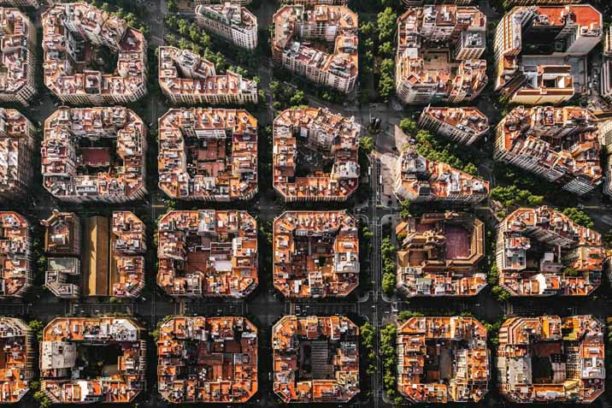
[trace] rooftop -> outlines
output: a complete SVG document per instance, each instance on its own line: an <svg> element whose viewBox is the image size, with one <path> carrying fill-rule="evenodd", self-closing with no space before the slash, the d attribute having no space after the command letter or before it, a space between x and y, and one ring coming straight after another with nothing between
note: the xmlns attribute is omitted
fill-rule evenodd
<svg viewBox="0 0 612 408"><path fill-rule="evenodd" d="M497 367L500 373L500 392L513 403L591 403L603 393L605 388L604 337L604 328L602 323L591 315L562 317L556 316L526 317L514 317L505 321L499 330L499 344L497 354Z"/></svg>
<svg viewBox="0 0 612 408"><path fill-rule="evenodd" d="M485 48L487 18L477 7L449 5L429 5L422 7L411 7L398 18L398 44L396 58L396 74L398 83L405 82L414 88L423 87L443 99L451 102L475 98L486 86L488 79L486 72L486 60L479 59Z"/></svg>
<svg viewBox="0 0 612 408"><path fill-rule="evenodd" d="M489 352L487 348L487 331L484 325L474 318L455 316L451 317L411 317L398 328L397 342L398 354L398 386L400 393L413 403L481 402L488 390L489 370Z"/></svg>
<svg viewBox="0 0 612 408"><path fill-rule="evenodd" d="M157 343L158 365L157 369L159 391L163 398L172 403L246 403L258 390L258 337L257 328L247 319L240 317L188 317L176 316L164 322L160 327L160 334Z"/></svg>
<svg viewBox="0 0 612 408"><path fill-rule="evenodd" d="M402 152L397 162L395 195L401 200L438 201L463 201L478 202L483 200L489 195L489 182L452 167L446 163L429 160L420 155L410 146Z"/></svg>
<svg viewBox="0 0 612 408"><path fill-rule="evenodd" d="M29 182L21 172L24 166L28 166L31 159L30 154L33 149L34 141L34 134L32 125L28 119L18 111L13 109L0 108L0 195L10 195L16 193L18 185L27 185Z"/></svg>
<svg viewBox="0 0 612 408"><path fill-rule="evenodd" d="M134 101L141 98L143 87L146 91L147 72L146 41L142 33L127 25L126 21L114 15L86 3L82 2L54 5L42 14L44 60L43 64L45 85L60 98L79 96L90 98L101 96L115 98L119 101ZM112 72L108 73L92 68L99 60L95 58L100 46L106 47L117 55L117 63Z"/></svg>
<svg viewBox="0 0 612 408"><path fill-rule="evenodd" d="M348 402L359 393L359 329L351 320L342 316L319 317L315 316L305 317L285 316L273 326L272 333L273 365L273 390L284 403L317 403L322 402L333 403Z"/></svg>
<svg viewBox="0 0 612 408"><path fill-rule="evenodd" d="M190 51L169 46L163 46L158 48L159 56L159 70L158 74L160 86L165 93L178 96L187 95L193 95L199 97L222 95L240 97L238 96L257 94L257 84L252 80L245 79L240 75L229 70L223 75L217 74L213 63Z"/></svg>
<svg viewBox="0 0 612 408"><path fill-rule="evenodd" d="M144 123L132 110L122 107L109 107L75 108L61 107L47 118L44 125L44 139L41 146L41 162L44 187L57 198L68 201L109 201L122 202L140 198L145 192L145 180L146 128Z"/></svg>
<svg viewBox="0 0 612 408"><path fill-rule="evenodd" d="M30 240L30 225L26 218L16 212L10 211L0 211L0 298L5 297L20 297L27 291L31 284L32 267L31 263Z"/></svg>
<svg viewBox="0 0 612 408"><path fill-rule="evenodd" d="M31 66L35 63L34 56L36 30L26 15L16 8L6 8L0 7L0 26L2 33L0 40L0 56L2 69L0 72L0 95L4 94L13 95L29 83L33 83L33 79L31 76L34 72Z"/></svg>
<svg viewBox="0 0 612 408"><path fill-rule="evenodd" d="M422 111L424 115L462 132L473 134L479 134L485 132L489 129L489 124L488 117L481 112L478 108L472 107L436 107L428 106Z"/></svg>
<svg viewBox="0 0 612 408"><path fill-rule="evenodd" d="M157 284L171 296L221 296L237 298L245 297L253 291L258 284L258 262L257 225L255 219L245 211L226 210L195 210L191 211L171 211L161 217L158 224L158 255L159 263L157 275Z"/></svg>
<svg viewBox="0 0 612 408"><path fill-rule="evenodd" d="M605 252L601 235L594 230L578 225L561 212L545 206L535 208L520 208L505 218L498 229L497 246L497 266L500 273L500 284L514 296L537 296L558 294L572 296L587 296L601 284L601 277L604 266Z"/></svg>
<svg viewBox="0 0 612 408"><path fill-rule="evenodd" d="M275 189L287 201L305 200L316 201L344 201L357 190L359 183L358 145L361 131L361 127L353 117L349 118L333 113L325 108L301 107L288 109L278 114L273 123L273 184ZM324 172L321 165L305 162L310 158L314 163L317 153L322 156L322 161L332 161L331 172Z"/></svg>
<svg viewBox="0 0 612 408"><path fill-rule="evenodd" d="M243 7L239 4L235 4L225 1L219 4L201 4L196 6L195 11L196 15L200 14L233 27L246 28L250 28L257 25L257 17L245 7Z"/></svg>
<svg viewBox="0 0 612 408"><path fill-rule="evenodd" d="M40 349L41 388L53 403L90 403L95 402L118 403L132 402L145 387L146 355L146 341L141 338L143 328L131 318L115 317L93 317L87 318L67 317L53 319L44 329Z"/></svg>
<svg viewBox="0 0 612 408"><path fill-rule="evenodd" d="M25 322L16 318L4 317L0 317L0 349L3 351L0 360L0 387L2 391L0 394L0 404L13 404L18 402L28 393L30 384L34 371L34 358L35 352L33 348L31 330Z"/></svg>
<svg viewBox="0 0 612 408"><path fill-rule="evenodd" d="M448 211L444 213L426 213L419 217L410 217L397 225L396 230L400 248L397 253L397 277L398 287L406 296L475 296L487 285L486 274L479 270L478 265L485 255L485 228L482 221L466 213L457 213Z"/></svg>
<svg viewBox="0 0 612 408"><path fill-rule="evenodd" d="M515 7L506 14L497 28L495 47L496 63L496 89L511 97L518 103L557 103L571 98L580 82L576 82L567 56L582 57L587 55L602 39L602 14L590 4L573 4L552 6L525 6ZM537 58L546 55L547 59Z"/></svg>
<svg viewBox="0 0 612 408"><path fill-rule="evenodd" d="M273 225L273 251L274 255L273 278L275 288L288 298L347 296L359 285L359 245L357 220L344 211L289 211L276 218Z"/></svg>
<svg viewBox="0 0 612 408"><path fill-rule="evenodd" d="M160 189L173 198L206 200L211 201L227 201L241 199L245 200L253 197L257 191L257 119L243 109L181 108L170 110L159 119L159 150L158 161Z"/></svg>
<svg viewBox="0 0 612 408"><path fill-rule="evenodd" d="M312 69L328 72L340 77L348 79L358 77L358 14L354 12L344 5L311 4L307 8L303 5L284 5L273 16L272 50L277 59L291 58L297 61L301 65L308 66ZM334 44L333 51L323 51L324 46L318 47L318 43Z"/></svg>
<svg viewBox="0 0 612 408"><path fill-rule="evenodd" d="M579 178L583 181L593 185L599 184L603 178L603 172L600 161L601 147L599 141L599 133L595 118L587 109L575 106L558 107L548 106L538 106L530 108L519 106L506 115L498 125L498 150L519 156L523 159L528 158L539 166L548 170L551 178Z"/></svg>

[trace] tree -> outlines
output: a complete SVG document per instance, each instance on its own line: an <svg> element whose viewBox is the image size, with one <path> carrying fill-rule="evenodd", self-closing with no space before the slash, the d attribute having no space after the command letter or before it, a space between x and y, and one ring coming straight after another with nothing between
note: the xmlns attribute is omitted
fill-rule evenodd
<svg viewBox="0 0 612 408"><path fill-rule="evenodd" d="M186 20L182 19L179 19L177 23L177 27L179 34L185 36L188 34L189 26Z"/></svg>
<svg viewBox="0 0 612 408"><path fill-rule="evenodd" d="M378 86L378 93L386 102L388 99L393 93L395 84L392 76L385 75L380 78Z"/></svg>
<svg viewBox="0 0 612 408"><path fill-rule="evenodd" d="M511 297L510 293L500 286L494 286L492 289L492 293L496 298L499 302L503 302L507 301Z"/></svg>
<svg viewBox="0 0 612 408"><path fill-rule="evenodd" d="M28 322L28 326L39 341L42 339L42 333L44 328L44 324L42 321L38 320L32 320Z"/></svg>
<svg viewBox="0 0 612 408"><path fill-rule="evenodd" d="M361 326L360 329L362 343L365 347L369 349L373 348L376 333L372 324L368 322L367 322Z"/></svg>
<svg viewBox="0 0 612 408"><path fill-rule="evenodd" d="M400 202L400 217L403 219L409 218L411 215L411 202L408 200L404 200Z"/></svg>
<svg viewBox="0 0 612 408"><path fill-rule="evenodd" d="M464 166L463 171L471 175L476 176L478 175L478 171L476 166L472 163L468 163Z"/></svg>
<svg viewBox="0 0 612 408"><path fill-rule="evenodd" d="M394 49L392 42L388 41L386 41L379 46L379 49L380 53L386 57L389 57L393 55Z"/></svg>
<svg viewBox="0 0 612 408"><path fill-rule="evenodd" d="M383 274L382 280L382 284L381 284L383 292L388 296L392 296L394 292L396 285L396 278L395 274L391 274L385 273L387 274Z"/></svg>
<svg viewBox="0 0 612 408"><path fill-rule="evenodd" d="M572 277L575 277L579 275L579 271L576 268L569 266L565 268L564 267L563 273L564 275Z"/></svg>
<svg viewBox="0 0 612 408"><path fill-rule="evenodd" d="M594 223L592 219L588 214L581 210L577 208L570 207L563 210L563 214L565 215L577 224L583 226L587 228L594 228Z"/></svg>
<svg viewBox="0 0 612 408"><path fill-rule="evenodd" d="M400 121L399 126L403 132L407 134L408 135L414 135L414 134L417 130L417 125L415 121L410 118L405 118Z"/></svg>
<svg viewBox="0 0 612 408"><path fill-rule="evenodd" d="M396 25L397 15L392 8L388 7L381 12L377 14L377 25L378 37L379 41L383 42L392 40L393 35Z"/></svg>
<svg viewBox="0 0 612 408"><path fill-rule="evenodd" d="M359 142L359 146L365 153L369 155L374 149L375 145L374 141L372 137L368 135L369 136L362 137Z"/></svg>
<svg viewBox="0 0 612 408"><path fill-rule="evenodd" d="M405 310L406 311L401 311L398 316L398 319L402 322L403 322L413 317L420 317L424 316L422 313L413 311L409 311Z"/></svg>
<svg viewBox="0 0 612 408"><path fill-rule="evenodd" d="M306 101L305 95L303 91L299 90L297 90L291 97L289 101L290 106L294 107L303 105Z"/></svg>
<svg viewBox="0 0 612 408"><path fill-rule="evenodd" d="M39 403L39 407L42 408L50 408L52 404L51 400L49 398L44 391L39 390L35 392L33 396L35 400Z"/></svg>
<svg viewBox="0 0 612 408"><path fill-rule="evenodd" d="M367 21L363 22L363 20L360 25L360 28L359 33L363 35L364 38L369 38L374 31L376 29L371 21Z"/></svg>

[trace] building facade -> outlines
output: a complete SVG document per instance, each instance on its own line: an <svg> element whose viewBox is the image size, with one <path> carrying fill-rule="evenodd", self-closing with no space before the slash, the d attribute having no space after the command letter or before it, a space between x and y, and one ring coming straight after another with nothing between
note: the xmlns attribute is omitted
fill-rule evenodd
<svg viewBox="0 0 612 408"><path fill-rule="evenodd" d="M44 81L47 88L66 104L81 105L125 104L134 102L145 96L147 92L147 41L140 31L128 26L125 20L81 1L80 3L56 4L42 14L44 67ZM105 72L90 67L95 63L103 62L107 59L101 51L101 47L105 47L118 56L116 66L108 68L112 72Z"/></svg>
<svg viewBox="0 0 612 408"><path fill-rule="evenodd" d="M147 130L143 121L132 110L122 107L105 107L75 108L61 107L44 122L44 138L41 144L41 161L43 185L52 195L63 201L79 203L86 202L101 202L118 203L136 200L144 197L146 193L145 175L146 171Z"/></svg>
<svg viewBox="0 0 612 408"><path fill-rule="evenodd" d="M9 103L19 103L27 107L37 91L36 82L36 29L27 16L16 8L8 8L0 7L0 29L2 33L2 40L0 44L0 53L3 68L0 72L0 102Z"/></svg>
<svg viewBox="0 0 612 408"><path fill-rule="evenodd" d="M0 199L7 201L24 198L31 187L34 170L31 164L33 157L36 142L35 129L31 122L17 110L11 109L0 108Z"/></svg>
<svg viewBox="0 0 612 408"><path fill-rule="evenodd" d="M530 105L550 103L559 104L570 99L578 92L586 91L585 84L587 79L578 77L580 68L568 62L567 57L585 57L602 39L602 14L591 5L530 6L516 7L504 15L496 30L494 48L496 69L495 90L510 102Z"/></svg>
<svg viewBox="0 0 612 408"><path fill-rule="evenodd" d="M273 373L273 390L283 403L347 403L359 393L359 328L349 318L335 315L327 317L310 316L306 317L284 316L272 327ZM312 351L310 364L299 356L304 348L308 348Z"/></svg>
<svg viewBox="0 0 612 408"><path fill-rule="evenodd" d="M437 107L427 106L421 113L418 122L419 126L429 130L452 140L469 146L480 139L489 132L489 122L487 116L483 114L480 110L474 107L462 107L458 108L446 107Z"/></svg>
<svg viewBox="0 0 612 408"><path fill-rule="evenodd" d="M360 168L358 161L358 150L361 128L354 117L349 118L333 113L325 108L299 107L288 109L279 113L273 123L273 187L285 202L310 201L346 201L359 187ZM298 155L305 152L298 147L298 140L308 148L320 152L327 160L333 160L331 171L326 173L320 165L298 166ZM307 173L304 177L298 173Z"/></svg>
<svg viewBox="0 0 612 408"><path fill-rule="evenodd" d="M199 5L195 7L196 21L199 26L239 47L249 50L256 50L258 42L258 28L257 17L246 8L236 4L226 2L221 4L207 5Z"/></svg>
<svg viewBox="0 0 612 408"><path fill-rule="evenodd" d="M236 104L241 105L249 103L256 104L258 100L258 85L252 80L245 79L241 75L228 70L222 75L217 74L213 63L190 51L168 46L163 46L158 48L159 67L158 72L159 85L163 93L174 104L183 104L232 105Z"/></svg>
<svg viewBox="0 0 612 408"><path fill-rule="evenodd" d="M550 296L554 295L573 296L589 296L601 283L606 256L601 235L594 230L578 225L561 212L545 206L534 208L520 208L509 215L497 226L496 255L496 263L499 276L499 284L513 296Z"/></svg>
<svg viewBox="0 0 612 408"><path fill-rule="evenodd" d="M20 214L12 211L0 211L0 298L19 298L23 297L32 285L34 277L32 262L30 224L27 219Z"/></svg>
<svg viewBox="0 0 612 408"><path fill-rule="evenodd" d="M214 403L223 404L227 403L242 404L250 400L258 391L258 330L250 321L242 317L193 317L175 316L161 323L159 330L160 334L157 343L158 362L157 366L158 388L163 399L173 404L204 403ZM195 371L200 374L192 375Z"/></svg>
<svg viewBox="0 0 612 408"><path fill-rule="evenodd" d="M457 103L474 100L482 91L487 83L486 60L480 59L486 48L486 17L478 8L452 5L430 5L422 7L412 7L398 18L397 50L395 61L395 83L397 96L403 103L415 105L437 102Z"/></svg>
<svg viewBox="0 0 612 408"><path fill-rule="evenodd" d="M257 119L244 109L207 108L171 109L158 120L158 139L159 143L158 166L159 176L158 187L171 198L186 200L215 201L251 200L258 191L258 168Z"/></svg>
<svg viewBox="0 0 612 408"><path fill-rule="evenodd" d="M512 164L562 186L565 190L580 195L587 194L603 181L603 173L600 160L601 147L599 131L595 118L587 109L574 106L559 107L541 106L526 108L519 106L507 114L499 123L496 130L494 150L495 159Z"/></svg>
<svg viewBox="0 0 612 408"><path fill-rule="evenodd" d="M512 403L528 404L561 403L590 404L605 392L605 365L604 326L598 319L588 315L562 317L549 315L536 317L513 317L504 322L499 331L499 345L497 351L497 365L500 393Z"/></svg>
<svg viewBox="0 0 612 408"><path fill-rule="evenodd" d="M289 211L276 218L273 224L273 283L275 288L287 298L347 297L359 284L360 265L359 260L359 242L357 220L344 211ZM309 250L316 247L316 251Z"/></svg>
<svg viewBox="0 0 612 408"><path fill-rule="evenodd" d="M397 342L398 380L397 384L399 392L411 403L480 403L488 391L489 369L490 354L487 345L487 331L484 325L472 317L451 316L453 317L413 317L398 326Z"/></svg>
<svg viewBox="0 0 612 408"><path fill-rule="evenodd" d="M318 4L313 6L295 5L282 6L273 16L272 51L273 60L279 65L293 73L304 77L316 84L329 87L348 94L354 90L358 76L358 15L345 6ZM333 46L333 50L328 52L313 47L309 41L325 42Z"/></svg>
<svg viewBox="0 0 612 408"><path fill-rule="evenodd" d="M158 259L157 284L169 295L175 297L207 297L244 298L254 291L258 284L258 258L257 225L256 220L245 211L191 210L193 211L171 211L162 216L158 224Z"/></svg>

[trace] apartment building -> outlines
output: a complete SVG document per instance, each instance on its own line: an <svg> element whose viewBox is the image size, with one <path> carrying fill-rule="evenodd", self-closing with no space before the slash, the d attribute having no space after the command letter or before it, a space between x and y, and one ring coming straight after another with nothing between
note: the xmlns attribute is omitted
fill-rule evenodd
<svg viewBox="0 0 612 408"><path fill-rule="evenodd" d="M433 107L430 105L421 111L418 123L420 127L428 129L437 134L452 140L469 146L480 139L489 132L489 125L488 118L477 107Z"/></svg>
<svg viewBox="0 0 612 408"><path fill-rule="evenodd" d="M9 317L0 317L0 346L4 353L3 357L2 366L0 369L0 404L15 404L20 402L30 389L30 382L34 378L35 370L34 362L36 353L33 344L33 336L32 331L26 323L21 319Z"/></svg>
<svg viewBox="0 0 612 408"><path fill-rule="evenodd" d="M16 8L8 8L0 7L0 56L3 69L0 72L0 102L7 103L19 103L27 107L37 91L35 74L36 68L36 29L27 16Z"/></svg>
<svg viewBox="0 0 612 408"><path fill-rule="evenodd" d="M586 92L585 57L602 39L602 14L590 4L583 5L529 6L516 7L504 15L496 30L494 47L496 66L495 90L510 102L530 105L550 103L557 104L567 101L577 93Z"/></svg>
<svg viewBox="0 0 612 408"><path fill-rule="evenodd" d="M157 283L168 295L176 297L216 297L243 298L249 295L258 285L258 261L257 224L254 218L245 211L227 210L171 211L162 216L158 223L158 260Z"/></svg>
<svg viewBox="0 0 612 408"><path fill-rule="evenodd" d="M52 195L61 200L77 203L88 202L97 202L120 203L143 198L146 193L145 172L147 141L147 130L143 121L132 110L122 107L103 107L75 108L61 107L44 122L44 139L41 145L41 163L43 179L43 185Z"/></svg>
<svg viewBox="0 0 612 408"><path fill-rule="evenodd" d="M196 5L202 5L213 4L224 3L228 2L232 4L238 4L244 6L248 5L253 1L251 0L192 0L195 6Z"/></svg>
<svg viewBox="0 0 612 408"><path fill-rule="evenodd" d="M600 80L601 84L601 96L608 100L608 102L612 102L612 27L611 25L605 33L602 61L601 74Z"/></svg>
<svg viewBox="0 0 612 408"><path fill-rule="evenodd" d="M258 330L250 321L242 317L193 317L175 316L162 323L159 329L160 334L157 343L158 366L157 370L159 394L167 401L174 404L198 403L239 404L246 403L258 390Z"/></svg>
<svg viewBox="0 0 612 408"><path fill-rule="evenodd" d="M159 138L158 168L159 176L158 186L169 197L183 200L220 201L251 200L258 191L257 119L244 109L182 108L171 109L158 120Z"/></svg>
<svg viewBox="0 0 612 408"><path fill-rule="evenodd" d="M469 5L474 1L472 0L402 0L403 4L409 7L422 6L425 4L451 4L460 5L464 6Z"/></svg>
<svg viewBox="0 0 612 408"><path fill-rule="evenodd" d="M601 146L599 133L595 118L587 109L574 106L561 107L543 106L528 108L519 106L506 115L497 126L494 150L495 159L512 164L562 186L566 190L579 195L587 194L603 181L603 172L600 161Z"/></svg>
<svg viewBox="0 0 612 408"><path fill-rule="evenodd" d="M557 210L543 206L536 208L520 208L505 218L498 226L496 246L496 262L499 273L500 285L514 296L549 296L553 295L576 296L588 296L600 285L606 256L601 235L596 231L579 225Z"/></svg>
<svg viewBox="0 0 612 408"><path fill-rule="evenodd" d="M486 48L486 32L487 18L477 7L470 7L444 4L410 8L398 18L397 50L395 61L395 74L396 94L403 103L414 105L427 104L433 102L459 103L473 100L482 92L488 81L486 60L480 59Z"/></svg>
<svg viewBox="0 0 612 408"><path fill-rule="evenodd" d="M0 5L4 6L23 7L32 7L37 8L41 5L41 0L0 0Z"/></svg>
<svg viewBox="0 0 612 408"><path fill-rule="evenodd" d="M477 268L485 255L485 230L484 223L470 214L447 211L443 213L426 213L418 217L410 217L400 222L396 227L396 233L399 249L397 253L397 290L406 297L424 296L476 296L487 284L487 276Z"/></svg>
<svg viewBox="0 0 612 408"><path fill-rule="evenodd" d="M319 4L330 5L347 5L349 0L281 0L281 4L290 4L297 5L314 6Z"/></svg>
<svg viewBox="0 0 612 408"><path fill-rule="evenodd" d="M489 352L487 346L487 331L484 325L472 317L451 316L453 317L412 317L399 325L397 334L398 378L397 384L399 392L411 403L472 403L476 404L482 401L488 390L489 370Z"/></svg>
<svg viewBox="0 0 612 408"><path fill-rule="evenodd" d="M202 28L228 41L234 45L249 50L256 50L258 42L258 26L257 17L246 8L238 4L233 4L229 2L225 2L221 4L197 5L195 9L195 15L197 24Z"/></svg>
<svg viewBox="0 0 612 408"><path fill-rule="evenodd" d="M603 193L609 196L612 196L612 118L605 117L597 121L600 143L604 151L607 158L607 164L606 173L603 184Z"/></svg>
<svg viewBox="0 0 612 408"><path fill-rule="evenodd" d="M140 31L128 26L125 20L84 2L78 3L55 4L42 14L44 69L44 81L46 86L65 103L80 105L126 104L137 101L147 94L147 41ZM108 67L109 59L107 50L116 55L116 66Z"/></svg>
<svg viewBox="0 0 612 408"><path fill-rule="evenodd" d="M146 236L145 225L134 213L127 211L114 211L111 217L96 216L86 217L83 222L76 213L54 211L49 218L40 222L45 228L45 238L44 249L47 256L47 268L45 276L45 286L57 297L68 299L77 299L82 295L86 297L95 296L111 296L117 298L134 298L140 296L145 284L145 268Z"/></svg>
<svg viewBox="0 0 612 408"><path fill-rule="evenodd" d="M82 238L81 220L77 214L70 212L61 212L55 209L50 216L40 223L45 227L44 244L44 250L47 257L47 269L45 273L45 287L58 297L68 299L78 299L80 294L81 272L81 244Z"/></svg>
<svg viewBox="0 0 612 408"><path fill-rule="evenodd" d="M284 5L273 15L272 50L272 56L275 63L295 74L305 77L316 84L326 86L347 94L354 90L358 76L358 14L343 5L313 4L309 0L306 5ZM312 45L312 42L324 42L333 46L333 50L326 51Z"/></svg>
<svg viewBox="0 0 612 408"><path fill-rule="evenodd" d="M31 122L17 110L13 109L0 108L0 199L6 201L24 198L31 187L34 169L31 164L36 142L35 129Z"/></svg>
<svg viewBox="0 0 612 408"><path fill-rule="evenodd" d="M283 403L347 403L359 393L359 328L348 318L336 315L327 317L315 316L304 317L292 316L284 316L272 327L273 373L273 390ZM305 359L303 354L305 349L310 350L310 359Z"/></svg>
<svg viewBox="0 0 612 408"><path fill-rule="evenodd" d="M333 113L325 108L301 107L288 109L278 114L273 123L273 187L285 202L308 201L346 201L359 187L360 168L358 161L358 150L361 127L356 121L354 117L348 118ZM324 163L319 163L313 158L310 163L302 164L298 154L312 156L311 150L317 151L325 161L333 160L330 173L324 170Z"/></svg>
<svg viewBox="0 0 612 408"><path fill-rule="evenodd" d="M360 264L359 259L359 241L357 220L345 211L288 211L275 219L273 225L273 286L287 298L346 297L359 285Z"/></svg>
<svg viewBox="0 0 612 408"><path fill-rule="evenodd" d="M581 3L583 0L506 0L505 4L509 7L516 6L552 6L567 5Z"/></svg>
<svg viewBox="0 0 612 408"><path fill-rule="evenodd" d="M131 403L145 388L146 360L146 344L144 328L132 318L98 316L100 317L59 317L54 319L45 327L40 345L40 365L41 389L53 404L116 403ZM113 362L109 355L117 358Z"/></svg>
<svg viewBox="0 0 612 408"><path fill-rule="evenodd" d="M563 317L547 315L536 317L512 317L504 322L499 331L499 343L497 351L497 365L500 393L512 403L557 403L590 404L605 392L605 362L604 325L593 316L585 315Z"/></svg>
<svg viewBox="0 0 612 408"><path fill-rule="evenodd" d="M197 54L190 51L168 46L163 46L158 48L159 67L158 72L159 85L163 93L174 104L190 104L229 105L236 104L241 105L249 103L257 104L258 100L258 90L257 83L229 70L224 74L217 75L214 64Z"/></svg>
<svg viewBox="0 0 612 408"><path fill-rule="evenodd" d="M31 246L30 225L27 219L20 214L12 211L0 211L0 299L5 298L22 297L29 289L33 282L32 259Z"/></svg>
<svg viewBox="0 0 612 408"><path fill-rule="evenodd" d="M398 200L402 201L407 200L417 202L441 201L446 202L469 203L477 203L487 199L489 192L489 182L452 167L446 163L429 160L420 155L410 146L405 149L395 163L394 176L395 180L394 193Z"/></svg>

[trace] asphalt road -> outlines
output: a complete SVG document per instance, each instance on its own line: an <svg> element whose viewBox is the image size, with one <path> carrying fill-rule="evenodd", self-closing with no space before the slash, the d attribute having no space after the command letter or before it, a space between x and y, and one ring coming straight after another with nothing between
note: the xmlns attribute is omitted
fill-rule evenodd
<svg viewBox="0 0 612 408"><path fill-rule="evenodd" d="M340 205L320 205L315 208L367 209L361 217L365 219L374 235L368 274L373 281L372 290L359 292L348 298L325 301L311 301L289 302L272 289L271 266L260 257L260 286L248 299L240 301L212 300L188 301L176 301L164 295L155 285L154 248L150 244L147 259L147 286L142 298L132 302L110 303L102 299L83 299L77 302L64 301L55 298L47 291L38 291L22 301L7 300L0 303L0 314L47 321L54 317L68 314L85 316L109 313L128 313L138 318L152 330L159 321L168 315L179 314L216 316L221 315L245 315L259 327L259 373L260 393L246 406L279 407L279 401L271 392L271 362L270 328L282 315L293 313L302 315L317 314L323 315L346 314L360 323L368 321L377 327L396 320L394 310L412 310L434 315L441 310L470 311L480 319L494 321L505 315L519 314L526 315L553 313L564 315L572 313L589 313L602 317L611 310L609 287L601 288L594 296L587 299L542 299L529 301L515 300L503 305L496 302L486 289L473 299L418 299L409 301L384 298L380 290L381 270L380 243L382 239L382 225L392 222L399 209L383 204L377 187L379 170L375 161L372 167L371 181L373 194L359 202L355 199ZM163 196L155 188L156 171L149 166L150 194L146 201L121 205L72 205L58 202L41 187L39 175L35 180L28 202L0 203L0 208L20 211L35 223L48 216L54 208L86 214L107 214L116 209L127 209L153 221L165 210ZM311 105L328 105L331 109L351 116L367 126L371 117L381 117L383 132L375 139L380 149L389 147L391 130L407 113L390 105L376 104L360 106L331 106L309 95L306 89ZM270 180L261 180L261 193L250 203L235 203L235 208L247 209L261 221L270 222L286 208L300 208L300 205L284 206L270 191ZM169 108L162 97L148 97L134 107L151 126L148 164L156 162L155 134L157 118ZM377 373L369 377L362 372L362 384L373 391L371 399L363 394L347 406L377 407L386 405L382 397L382 365L378 358ZM167 11L164 0L152 0L148 3L147 23L151 28L153 45L161 45L164 35L163 16ZM21 110L36 123L40 123L55 110L58 103L41 85L40 94L31 107ZM149 348L148 392L143 396L138 406L149 407L167 406L155 393L155 346L150 339ZM612 226L611 207L596 197L585 200L585 210L594 217L601 229ZM490 178L494 162L481 153L476 159L484 177ZM258 70L262 87L266 89L272 78L271 67L263 63ZM271 124L275 112L269 107L256 113L261 127ZM269 21L275 8L266 1L256 12L261 21ZM504 406L504 402L492 390L484 405L491 407ZM178 203L179 208L221 208L220 204ZM32 165L39 168L40 158L37 152ZM153 242L153 229L148 228L149 243ZM26 399L22 406L34 406L32 399ZM603 399L598 406L607 406Z"/></svg>

